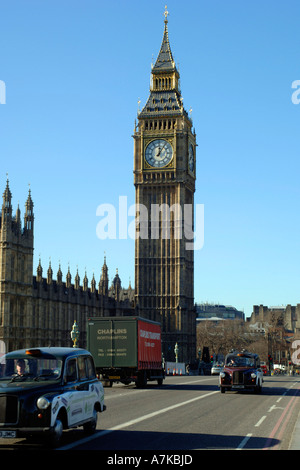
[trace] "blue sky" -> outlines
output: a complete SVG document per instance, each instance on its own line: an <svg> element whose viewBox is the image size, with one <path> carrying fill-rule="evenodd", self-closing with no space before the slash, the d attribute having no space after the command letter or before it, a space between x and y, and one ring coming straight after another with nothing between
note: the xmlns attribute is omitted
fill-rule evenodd
<svg viewBox="0 0 300 470"><path fill-rule="evenodd" d="M8 172L15 212L19 201L23 216L29 183L34 203L35 223L34 272L40 255L45 275L50 257L55 277L60 261L64 277L69 266L74 279L77 267L82 280L86 269L90 281L94 272L98 283L105 252L111 281L117 268L124 287L134 283L134 242L130 237L126 240L99 240L96 235L97 218L96 209L101 204L113 204L118 211L119 196L127 196L129 205L134 204L133 167L133 131L140 98L142 107L148 98L152 57L156 59L162 40L165 2L154 0L103 1L87 0L0 0L0 78L6 87L6 105L0 104L0 192L4 191ZM169 37L174 58L180 69L182 93L186 110L193 109L193 120L197 136L197 174L195 202L204 205L204 247L195 252L195 301L220 303L242 309L250 317L253 305L262 304L270 306L300 303L300 221L299 138L300 106L292 103L292 82L300 79L300 4L298 0L232 0L190 1L168 0Z"/></svg>

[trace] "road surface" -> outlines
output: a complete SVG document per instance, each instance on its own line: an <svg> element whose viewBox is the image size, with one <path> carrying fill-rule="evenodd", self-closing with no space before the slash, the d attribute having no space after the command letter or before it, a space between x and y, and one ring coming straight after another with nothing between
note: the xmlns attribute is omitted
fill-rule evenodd
<svg viewBox="0 0 300 470"><path fill-rule="evenodd" d="M138 389L133 385L114 384L112 388L105 387L105 400L108 410L100 414L96 434L87 437L81 429L70 430L65 432L60 446L60 450L102 450L115 458L115 451L159 451L158 456L167 451L173 455L179 450L186 454L192 451L205 449L224 450L288 450L300 407L300 377L274 376L265 378L262 394L254 394L247 392L228 392L221 394L218 387L218 376L168 376L163 385L159 386L154 382L144 389ZM23 439L0 439L0 449L26 449L46 445L43 443L29 443Z"/></svg>

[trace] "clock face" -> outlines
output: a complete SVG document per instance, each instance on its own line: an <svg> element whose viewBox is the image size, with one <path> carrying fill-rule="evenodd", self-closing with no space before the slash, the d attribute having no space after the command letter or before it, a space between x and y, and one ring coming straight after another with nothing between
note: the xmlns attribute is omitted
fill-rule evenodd
<svg viewBox="0 0 300 470"><path fill-rule="evenodd" d="M147 146L145 154L146 161L153 167L160 168L164 167L171 161L173 154L173 150L171 144L165 140L161 139L158 139L153 141Z"/></svg>
<svg viewBox="0 0 300 470"><path fill-rule="evenodd" d="M189 168L192 173L194 170L194 152L192 144L190 144L189 149Z"/></svg>

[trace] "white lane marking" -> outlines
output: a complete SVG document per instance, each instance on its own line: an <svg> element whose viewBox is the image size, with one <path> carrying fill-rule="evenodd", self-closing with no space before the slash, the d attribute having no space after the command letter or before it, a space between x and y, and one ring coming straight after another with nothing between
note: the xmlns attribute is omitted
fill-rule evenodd
<svg viewBox="0 0 300 470"><path fill-rule="evenodd" d="M263 422L266 417L267 416L263 416L255 425L255 427L259 427L262 422Z"/></svg>
<svg viewBox="0 0 300 470"><path fill-rule="evenodd" d="M80 445L107 434L133 425L143 421L154 417L178 408L189 404L220 392L216 391L210 392L204 395L201 395L186 401L164 408L132 420L126 422L108 429L106 430L100 431L88 437L74 442L68 445L60 447L58 450L67 450L78 445Z"/></svg>
<svg viewBox="0 0 300 470"><path fill-rule="evenodd" d="M276 405L272 405L269 409L268 411L269 413L273 411L275 409L284 409L284 407L277 407Z"/></svg>
<svg viewBox="0 0 300 470"><path fill-rule="evenodd" d="M246 444L252 435L251 433L248 434L244 437L246 438L244 438L236 449L237 450L241 450Z"/></svg>

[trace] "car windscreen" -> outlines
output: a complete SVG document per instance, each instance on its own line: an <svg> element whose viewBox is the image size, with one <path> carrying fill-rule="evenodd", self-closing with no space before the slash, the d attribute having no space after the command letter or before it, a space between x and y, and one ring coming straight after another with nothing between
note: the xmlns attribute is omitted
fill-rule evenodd
<svg viewBox="0 0 300 470"><path fill-rule="evenodd" d="M12 382L17 381L21 381L56 380L61 376L62 366L62 361L54 357L50 358L46 357L24 357L24 355L10 357L9 355L4 355L0 361L0 381L7 380Z"/></svg>
<svg viewBox="0 0 300 470"><path fill-rule="evenodd" d="M231 367L255 367L255 360L253 357L239 356L231 356L233 355L226 357L226 366Z"/></svg>

